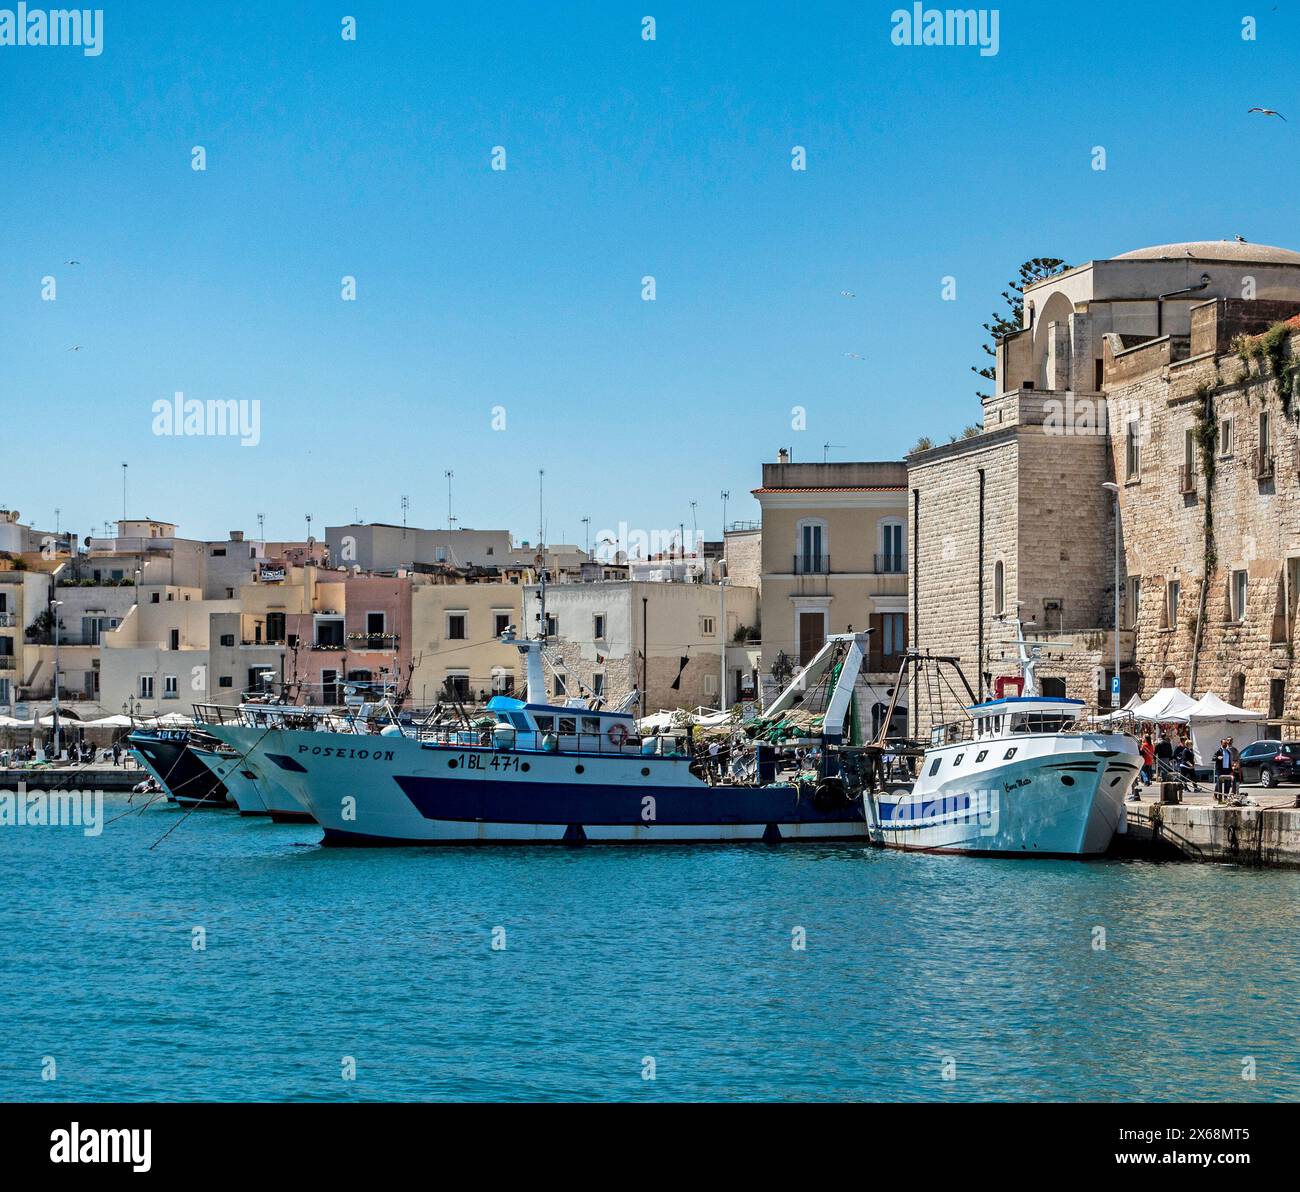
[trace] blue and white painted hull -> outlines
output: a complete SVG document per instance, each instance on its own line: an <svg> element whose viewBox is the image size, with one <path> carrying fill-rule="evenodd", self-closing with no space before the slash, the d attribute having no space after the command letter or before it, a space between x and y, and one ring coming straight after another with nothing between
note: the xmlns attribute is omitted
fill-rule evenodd
<svg viewBox="0 0 1300 1192"><path fill-rule="evenodd" d="M194 750L196 754L223 784L243 816L268 816L276 823L311 823L314 818L298 799L277 780L278 769L253 753L230 756L210 750Z"/></svg>
<svg viewBox="0 0 1300 1192"><path fill-rule="evenodd" d="M205 748L191 747L193 754L221 781L242 816L266 816L268 812L256 785L256 777L240 757Z"/></svg>
<svg viewBox="0 0 1300 1192"><path fill-rule="evenodd" d="M815 806L811 785L710 786L690 772L687 758L604 753L517 751L506 748L471 748L423 743L399 735L379 736L213 726L213 733L261 763L277 767L277 779L308 808L324 829L327 844L541 843L686 843L690 842L867 839L867 827L861 799L831 810Z"/></svg>
<svg viewBox="0 0 1300 1192"><path fill-rule="evenodd" d="M948 745L927 750L919 779L911 790L866 796L871 841L885 847L921 851L1026 856L1084 857L1102 855L1125 825L1124 800L1142 764L1133 739L1111 734L1060 734Z"/></svg>

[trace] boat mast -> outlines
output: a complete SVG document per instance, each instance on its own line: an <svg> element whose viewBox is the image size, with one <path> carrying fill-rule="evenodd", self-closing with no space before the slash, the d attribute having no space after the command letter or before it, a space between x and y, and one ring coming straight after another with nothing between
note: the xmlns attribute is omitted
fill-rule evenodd
<svg viewBox="0 0 1300 1192"><path fill-rule="evenodd" d="M1004 621L1014 629L1016 635L1012 642L1018 647L1018 659L1022 677L1022 695L1028 697L1037 697L1039 693L1036 676L1036 666L1039 659L1039 648L1036 644L1030 649L1031 644L1024 638L1023 629L1024 625L1017 612L1014 617L1002 613L994 619Z"/></svg>

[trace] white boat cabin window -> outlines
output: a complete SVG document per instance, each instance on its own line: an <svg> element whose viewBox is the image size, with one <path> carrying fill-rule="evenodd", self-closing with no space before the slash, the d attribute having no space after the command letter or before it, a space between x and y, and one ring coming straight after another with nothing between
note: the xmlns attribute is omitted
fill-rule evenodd
<svg viewBox="0 0 1300 1192"><path fill-rule="evenodd" d="M1012 715L1010 729L1011 733L1059 733L1075 719L1070 714L1054 712L1029 712Z"/></svg>
<svg viewBox="0 0 1300 1192"><path fill-rule="evenodd" d="M942 758L936 758L932 764L929 773L931 777L936 774L941 766Z"/></svg>
<svg viewBox="0 0 1300 1192"><path fill-rule="evenodd" d="M954 766L957 766L961 764L964 758L964 753L960 753L955 757L954 762Z"/></svg>
<svg viewBox="0 0 1300 1192"><path fill-rule="evenodd" d="M575 735L577 730L576 725L576 718L570 717L560 717L558 721L558 731L560 735Z"/></svg>
<svg viewBox="0 0 1300 1192"><path fill-rule="evenodd" d="M989 750L982 750L977 754L976 761L977 764L983 762L987 756Z"/></svg>
<svg viewBox="0 0 1300 1192"><path fill-rule="evenodd" d="M585 734L600 734L600 722L598 717L582 717L582 732Z"/></svg>
<svg viewBox="0 0 1300 1192"><path fill-rule="evenodd" d="M1009 748L1004 755L1004 760L1009 760L1013 758L1017 751L1017 747Z"/></svg>
<svg viewBox="0 0 1300 1192"><path fill-rule="evenodd" d="M554 717L547 715L538 715L534 718L538 730L544 732L551 732L554 727Z"/></svg>

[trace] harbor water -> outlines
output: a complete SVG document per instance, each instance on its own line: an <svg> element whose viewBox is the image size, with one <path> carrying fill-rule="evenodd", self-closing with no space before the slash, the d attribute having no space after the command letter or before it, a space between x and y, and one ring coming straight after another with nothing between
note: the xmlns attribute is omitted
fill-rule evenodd
<svg viewBox="0 0 1300 1192"><path fill-rule="evenodd" d="M317 847L319 828L279 827L226 812L128 811L124 796L108 796L103 834L87 837L79 828L0 827L0 1100L266 1100L435 1099L1300 1100L1300 1050L1293 1013L1300 1000L1299 872L1142 861L1036 862L908 855L845 845L342 850Z"/></svg>

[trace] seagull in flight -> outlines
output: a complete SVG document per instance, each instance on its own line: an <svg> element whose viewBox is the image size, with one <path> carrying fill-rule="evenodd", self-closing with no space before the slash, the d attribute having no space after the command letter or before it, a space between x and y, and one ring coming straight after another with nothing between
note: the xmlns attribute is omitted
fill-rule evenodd
<svg viewBox="0 0 1300 1192"><path fill-rule="evenodd" d="M840 296L847 298L854 298L857 296L854 292L846 290L840 290Z"/></svg>
<svg viewBox="0 0 1300 1192"><path fill-rule="evenodd" d="M78 352L82 349L80 345L71 347L67 350L70 352Z"/></svg>
<svg viewBox="0 0 1300 1192"><path fill-rule="evenodd" d="M70 259L66 261L65 260L65 264L71 266L76 266L80 264L79 260Z"/></svg>
<svg viewBox="0 0 1300 1192"><path fill-rule="evenodd" d="M856 360L865 360L865 357L859 354L852 352L846 352L845 355L848 358Z"/></svg>
<svg viewBox="0 0 1300 1192"><path fill-rule="evenodd" d="M1248 114L1257 113L1270 117L1276 117L1286 122L1286 118L1279 112L1275 110L1262 107L1254 107L1248 110Z"/></svg>

